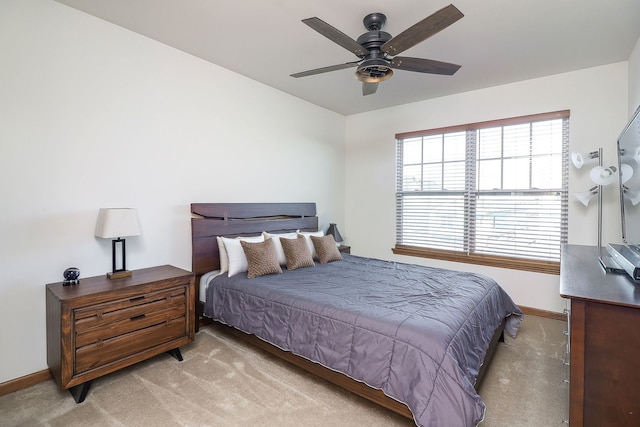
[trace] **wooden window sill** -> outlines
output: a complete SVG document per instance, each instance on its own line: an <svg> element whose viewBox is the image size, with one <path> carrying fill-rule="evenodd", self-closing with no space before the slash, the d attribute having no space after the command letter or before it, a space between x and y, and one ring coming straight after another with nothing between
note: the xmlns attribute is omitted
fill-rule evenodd
<svg viewBox="0 0 640 427"><path fill-rule="evenodd" d="M397 244L392 250L394 254L426 258L437 259L447 261L489 266L494 267L535 272L539 273L559 275L560 269L560 263L552 261L544 261L512 257L508 257L474 254L469 254L452 251L430 249L406 245Z"/></svg>

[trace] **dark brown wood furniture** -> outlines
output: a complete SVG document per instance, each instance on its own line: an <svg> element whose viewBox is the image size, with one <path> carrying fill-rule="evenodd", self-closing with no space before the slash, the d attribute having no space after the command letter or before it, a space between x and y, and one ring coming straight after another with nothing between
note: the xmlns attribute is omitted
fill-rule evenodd
<svg viewBox="0 0 640 427"><path fill-rule="evenodd" d="M560 296L570 299L569 321L570 351L570 396L569 421L571 426L640 426L640 283L634 283L626 274L604 273L598 262L599 250L594 246L565 245L562 252L560 282Z"/></svg>
<svg viewBox="0 0 640 427"><path fill-rule="evenodd" d="M351 252L351 247L346 245L339 245L338 248L341 253L345 253L350 254Z"/></svg>
<svg viewBox="0 0 640 427"><path fill-rule="evenodd" d="M68 389L79 404L87 395L92 380L167 351L179 360L183 360L179 348L194 339L195 284L193 273L168 265L132 271L132 277L108 280L105 276L81 278L79 284L70 286L60 282L46 285L47 357L48 366L55 380L62 389Z"/></svg>
<svg viewBox="0 0 640 427"><path fill-rule="evenodd" d="M296 230L315 231L319 228L315 203L192 203L191 212L195 215L192 219L192 270L195 274L198 283L201 276L207 272L219 269L219 255L216 236L234 237L239 236L258 235L263 231L275 233L291 232ZM387 396L380 390L372 388L347 376L267 343L252 335L246 334L234 328L229 328L232 333L277 356L328 381L408 418L413 419L413 415L406 405ZM503 338L504 321L494 335L476 382L477 389L499 342ZM198 302L197 314L199 319L203 309L203 304Z"/></svg>

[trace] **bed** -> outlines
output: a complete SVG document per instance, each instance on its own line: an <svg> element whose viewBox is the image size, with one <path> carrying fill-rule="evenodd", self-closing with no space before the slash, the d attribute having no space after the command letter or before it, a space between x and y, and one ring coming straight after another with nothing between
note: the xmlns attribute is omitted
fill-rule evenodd
<svg viewBox="0 0 640 427"><path fill-rule="evenodd" d="M480 275L341 254L342 260L289 271L283 266L281 274L269 274L249 279L246 272L233 275L215 273L220 267L221 256L217 237L235 238L261 235L265 232L278 235L315 232L318 227L315 203L193 203L192 208L192 267L202 287L196 322L202 317L227 325L233 333L278 356L321 377L415 421L419 426L475 426L483 420L485 406L476 390L504 331L514 336L523 314L494 280Z"/></svg>

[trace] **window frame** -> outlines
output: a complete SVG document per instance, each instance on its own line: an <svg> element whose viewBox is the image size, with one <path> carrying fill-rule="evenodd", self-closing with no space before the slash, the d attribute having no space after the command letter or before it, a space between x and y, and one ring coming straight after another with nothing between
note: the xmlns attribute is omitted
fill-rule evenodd
<svg viewBox="0 0 640 427"><path fill-rule="evenodd" d="M393 254L436 259L447 261L483 265L495 267L536 272L550 274L559 274L560 268L560 261L554 261L515 257L450 250L436 249L399 243L397 236L395 245L392 249ZM395 135L397 145L401 139L416 138L455 132L462 132L475 131L486 128L499 127L543 121L547 120L564 119L569 120L570 110L562 110L553 112L514 117L508 118L426 130L401 133ZM568 215L568 141L565 141L566 145L562 153L562 210L565 219ZM560 234L561 244L566 243L568 224L565 225ZM397 168L402 161L396 153ZM396 215L403 214L396 205ZM396 202L400 196L396 190ZM469 237L465 232L465 240ZM396 171L396 180L399 175ZM396 227L396 236L399 231Z"/></svg>

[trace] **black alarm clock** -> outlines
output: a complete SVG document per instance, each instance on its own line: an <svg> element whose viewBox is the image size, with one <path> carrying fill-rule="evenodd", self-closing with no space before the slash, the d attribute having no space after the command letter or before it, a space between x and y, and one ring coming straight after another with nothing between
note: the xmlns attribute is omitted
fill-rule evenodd
<svg viewBox="0 0 640 427"><path fill-rule="evenodd" d="M65 270L64 269L63 275L64 279L63 286L75 285L79 283L80 270L78 268L74 267L70 267Z"/></svg>

